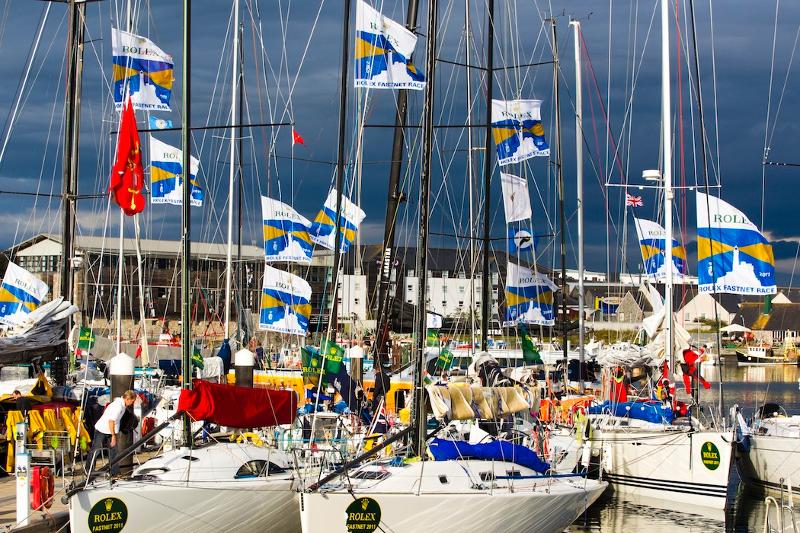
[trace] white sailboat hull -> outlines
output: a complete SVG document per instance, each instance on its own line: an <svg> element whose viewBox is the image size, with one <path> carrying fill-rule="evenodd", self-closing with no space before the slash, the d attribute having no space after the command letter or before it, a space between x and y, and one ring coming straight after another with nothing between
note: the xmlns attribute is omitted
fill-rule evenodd
<svg viewBox="0 0 800 533"><path fill-rule="evenodd" d="M779 490L783 484L784 490L790 484L794 493L800 494L800 450L800 438L794 436L751 435L750 440L750 451L745 454L741 463L742 469L742 475L747 481L766 489Z"/></svg>
<svg viewBox="0 0 800 533"><path fill-rule="evenodd" d="M562 531L579 517L605 490L607 483L577 477L557 478L529 475L530 471L511 463L467 460L463 461L428 461L399 468L388 467L389 478L378 482L362 481L350 490L340 487L300 495L300 510L303 533L344 533L348 531L348 513L362 509L369 511L379 510L379 530L397 533L427 531L461 533L495 531L554 533ZM519 479L501 478L511 469L522 473ZM481 481L488 472L495 472L496 481Z"/></svg>
<svg viewBox="0 0 800 533"><path fill-rule="evenodd" d="M669 431L654 429L627 428L623 429L599 429L593 437L593 451L601 453L601 466L604 471L603 478L610 482L614 490L621 493L724 510L728 496L733 452L732 435L709 431L697 431L693 432L680 430ZM704 458L704 453L716 454L714 459Z"/></svg>
<svg viewBox="0 0 800 533"><path fill-rule="evenodd" d="M216 533L233 529L239 532L262 532L291 533L300 531L300 522L297 501L297 493L292 490L292 480L258 480L184 484L173 482L161 482L155 483L122 481L109 488L80 492L71 499L69 512L70 518L70 529L73 533L99 531L90 527L90 511L95 504L110 497L123 501L127 509L127 520L124 526L125 531L165 533L171 531L183 531Z"/></svg>

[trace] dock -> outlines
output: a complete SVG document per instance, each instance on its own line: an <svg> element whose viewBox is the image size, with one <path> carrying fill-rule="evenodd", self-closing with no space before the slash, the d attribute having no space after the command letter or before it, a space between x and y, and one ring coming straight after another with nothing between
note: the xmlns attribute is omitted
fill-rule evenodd
<svg viewBox="0 0 800 533"><path fill-rule="evenodd" d="M16 517L16 480L12 475L0 479L0 532L12 531L30 533L63 532L69 532L68 519L68 505L61 503L61 497L65 491L64 483L68 485L71 481L71 477L63 478L59 475L55 480L55 496L51 507L43 511L30 511L28 526L18 525Z"/></svg>

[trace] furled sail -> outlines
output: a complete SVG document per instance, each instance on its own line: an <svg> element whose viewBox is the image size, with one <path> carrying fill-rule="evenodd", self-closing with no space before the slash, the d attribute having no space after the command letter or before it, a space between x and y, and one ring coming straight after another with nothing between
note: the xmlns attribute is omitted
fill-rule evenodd
<svg viewBox="0 0 800 533"><path fill-rule="evenodd" d="M431 401L432 414L438 419L445 420L493 419L529 409L534 402L533 392L527 391L519 387L485 387L466 383L452 382L445 385L428 385L426 390Z"/></svg>
<svg viewBox="0 0 800 533"><path fill-rule="evenodd" d="M699 292L711 292L753 295L767 295L776 293L773 250L768 241L746 215L731 205L715 197L697 192L698 271L699 285Z"/></svg>

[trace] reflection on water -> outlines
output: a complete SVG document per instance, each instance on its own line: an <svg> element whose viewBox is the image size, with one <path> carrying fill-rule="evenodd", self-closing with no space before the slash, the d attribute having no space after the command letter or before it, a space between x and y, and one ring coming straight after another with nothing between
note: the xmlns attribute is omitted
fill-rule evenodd
<svg viewBox="0 0 800 533"><path fill-rule="evenodd" d="M582 518L566 530L571 533L645 531L649 533L680 533L743 532L762 531L765 511L764 494L745 487L741 482L735 498L727 512L691 506L666 503L660 500L618 496L609 490ZM710 390L701 390L701 404L716 406L719 396L720 370L722 374L722 388L726 407L738 404L746 416L750 417L759 406L766 402L778 403L790 414L800 414L800 368L794 365L758 366L738 367L735 359L728 358L722 367L703 366L702 371L705 378L713 383Z"/></svg>

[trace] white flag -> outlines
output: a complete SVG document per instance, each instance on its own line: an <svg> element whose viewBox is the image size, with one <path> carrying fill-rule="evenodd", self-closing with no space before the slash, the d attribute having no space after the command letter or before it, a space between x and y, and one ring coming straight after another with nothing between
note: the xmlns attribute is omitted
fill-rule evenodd
<svg viewBox="0 0 800 533"><path fill-rule="evenodd" d="M507 223L531 219L532 213L529 196L527 180L523 178L510 174L501 173L501 182L503 194L505 215Z"/></svg>

